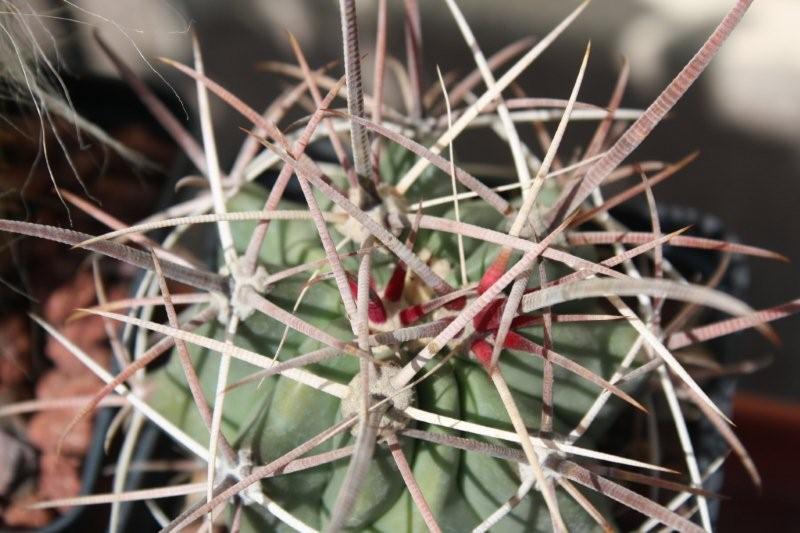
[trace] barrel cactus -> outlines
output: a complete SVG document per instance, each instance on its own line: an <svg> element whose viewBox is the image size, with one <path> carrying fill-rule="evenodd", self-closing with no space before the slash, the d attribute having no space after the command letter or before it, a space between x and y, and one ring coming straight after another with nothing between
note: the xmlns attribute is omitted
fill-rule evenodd
<svg viewBox="0 0 800 533"><path fill-rule="evenodd" d="M195 68L169 62L197 82L203 146L171 120L165 122L208 182L208 189L143 223L95 238L63 230L4 220L3 229L60 240L148 269L129 316L102 307L88 311L139 327L134 363L114 377L103 373L108 385L86 412L113 389L129 398L135 408L207 465L205 482L164 489L163 495L201 492L166 528L180 528L206 516L240 530L503 531L615 529L612 501L678 530L697 531L702 527L683 515L612 480L626 471L642 483L666 486L650 473L663 468L598 449L594 446L621 413L644 409L637 394L651 381L663 387L686 457L686 481L667 484L697 502L699 525L710 527L707 497L678 399L693 404L709 418L752 470L752 465L720 412L672 353L683 346L786 315L780 312L754 314L745 304L711 288L687 283L662 256L664 244L772 257L778 255L753 247L661 232L655 215L651 232L631 233L607 213L609 208L641 192L652 202L650 187L688 163L620 166L695 80L751 3L739 0L693 59L646 111L620 109L625 72L605 108L576 103L589 52L580 63L572 95L563 100L500 97L512 83L586 7L584 2L539 43L517 42L487 60L454 2L447 3L478 64L476 74L453 86L442 77L425 95L420 88L422 51L416 2L405 2L410 102L405 113L382 104L387 2L379 2L375 90L364 96L353 0L341 0L345 76L338 80L310 68L292 37L299 67L281 67L301 80L262 116L204 74L197 42ZM486 126L509 145L516 180L501 185L478 179L453 160L453 140L467 128ZM253 123L238 160L227 176L220 173L209 112L210 91ZM569 122L580 119L597 121L596 133L574 164L557 164L557 150ZM545 134L541 154L521 141L510 109L526 109L537 123L557 122L552 139ZM690 331L686 316L703 305L746 318ZM282 130L275 125L307 90L315 104L314 114ZM118 240L164 227L173 228L165 240L144 253ZM646 177L607 201L598 188L604 181ZM336 162L316 160L304 152L318 139L330 141ZM661 324L664 299L687 303L674 321ZM272 165L281 170L268 187L251 182ZM163 354L169 360L143 376L138 371ZM170 279L192 288L194 292L170 295ZM154 300L167 310L168 322L154 321ZM518 55L513 65L497 80L491 72ZM340 91L347 101L347 112L334 109ZM633 259L648 259L644 278ZM192 261L177 251L194 250ZM298 184L293 200L284 192ZM160 117L158 103L145 99Z"/></svg>
<svg viewBox="0 0 800 533"><path fill-rule="evenodd" d="M440 517L440 526L453 531L476 525L516 491L525 465L482 454L472 454L428 439L441 435L459 435L440 425L420 422L417 411L403 412L409 407L471 423L489 425L513 435L514 428L485 369L492 356L488 338L497 334L504 298L498 298L466 328L442 348L443 365L436 359L426 367L440 366L429 377L405 391L402 383L391 380L458 311L443 306L429 310L427 305L436 295L409 272L400 291L393 287L402 271L392 257L375 249L370 276L370 299L367 304L372 344L371 402L390 398L376 423L378 444L346 526L385 532L425 526L415 510L385 439L398 440L431 512ZM358 358L327 350L325 359L303 368L331 382L332 388L281 375L232 389L226 394L222 420L223 434L258 465L270 463L329 428L359 412L361 384ZM549 342L559 354L596 375L605 375L618 366L635 341L635 332L628 324L604 313L599 305L564 306L549 329ZM508 333L498 365L528 428L540 428L544 336L542 313L522 314ZM315 528L327 524L346 475L348 461L339 461L292 474L265 479L262 490L288 511ZM340 297L331 277L320 274L310 279L299 276L283 280L270 287L266 297L304 322L340 340L354 335ZM292 329L285 333L282 323L267 315L256 312L241 323L232 343L253 353L275 355L279 364L290 363L297 357L326 351L326 344ZM309 220L274 220L260 251L259 261L271 273L325 260L325 252ZM173 356L167 366L154 373L152 405L198 442L207 442L210 433L196 408L178 356ZM558 371L553 400L553 433L565 435L577 424L602 390L579 375ZM431 264L450 285L458 285L459 254L455 235L420 230L413 249L419 256L435 258ZM213 398L219 374L219 358L212 348L194 347L188 349L207 398ZM497 246L471 239L463 244L467 278L478 280L493 262ZM533 496L514 509L508 528L528 530L533 519L543 528L549 521ZM267 196L265 190L249 185L228 203L229 212L254 212L262 207ZM465 203L462 222L500 228L504 218L493 207ZM317 447L314 452L328 452L352 445L356 436L349 429ZM226 332L225 323L215 319L197 329L194 334L224 342ZM238 253L244 253L256 222L238 224L232 231ZM232 360L227 383L245 380L256 370L249 362ZM588 525L592 521L573 501L560 502L567 520ZM364 256L355 250L341 262L345 272L356 272ZM556 264L546 269L548 279L558 279L568 272ZM608 406L595 424L602 425L621 405ZM347 274L348 290L357 295L357 275ZM449 186L447 175L438 170L429 176ZM285 201L280 209L299 210L303 206ZM590 247L580 255L598 260ZM423 433L409 433L421 439L403 438L405 430ZM340 233L331 228L334 240L345 238ZM386 298L394 289L399 293L394 299Z"/></svg>

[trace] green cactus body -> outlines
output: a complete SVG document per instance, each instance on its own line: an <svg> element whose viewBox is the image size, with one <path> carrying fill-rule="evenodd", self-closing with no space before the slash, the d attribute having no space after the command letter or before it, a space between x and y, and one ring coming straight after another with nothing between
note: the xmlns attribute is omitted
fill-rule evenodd
<svg viewBox="0 0 800 533"><path fill-rule="evenodd" d="M251 451L254 464L266 464L334 424L341 416L339 399L278 375L227 393L222 431L238 448ZM403 438L403 449L426 500L445 531L461 531L475 526L518 490L521 472L506 461L424 441ZM464 352L451 360L415 389L416 407L443 415L513 431L509 418L484 368ZM418 531L426 530L385 444L379 444L347 525L350 529L377 532ZM311 527L325 527L349 462L345 459L316 468L263 480L264 493ZM631 327L622 320L590 323L556 323L552 329L554 348L600 375L608 377L636 339ZM325 257L311 221L273 221L259 258L270 272ZM207 442L209 435L194 407L179 363L175 357L158 373L151 403L199 442ZM542 360L529 354L505 349L499 364L531 432L540 426ZM311 284L295 315L341 339L353 338L338 292L332 280ZM600 392L597 387L557 367L554 406L556 432L563 434L573 428ZM241 325L234 343L270 358L275 354L285 326L261 314L254 314ZM493 529L502 532L548 530L551 522L539 493L527 498ZM455 235L422 231L414 251L429 250L431 256L448 263L444 277L455 284L458 261ZM477 240L464 239L468 278L477 281L496 255L497 247ZM307 368L338 383L348 383L358 373L358 360L345 354ZM204 349L189 347L208 398L213 399L219 356ZM462 203L462 220L484 227L499 228L505 223L495 210L479 202ZM266 297L290 311L307 277L297 276L273 286ZM596 524L575 502L559 491L559 503L573 531L596 529ZM290 330L278 357L281 362L323 346L319 343ZM253 211L262 208L266 192L249 185L228 203L231 211ZM283 530L288 527L263 511L249 507L244 515L245 531ZM383 162L385 175L400 176L411 160L402 149L387 147ZM448 194L449 177L438 171L427 171L422 178L424 196ZM377 252L372 273L379 287L390 278L391 257ZM255 223L239 223L233 226L236 246L243 252ZM234 359L228 383L241 379L257 369ZM348 432L315 449L314 454L353 443L354 437ZM602 427L614 417L619 406L612 401L602 412L594 428ZM198 333L221 340L225 329L217 323L203 327ZM423 346L413 342L394 355L403 362ZM519 331L535 342L542 343L542 327L530 327ZM548 275L554 278L568 271L547 261ZM573 304L564 308L581 312L598 312L592 305ZM412 427L438 432L458 433L423 424ZM439 216L452 217L447 206L438 209ZM589 248L582 253L595 261L597 252ZM286 201L280 208L299 208ZM355 259L344 263L355 270Z"/></svg>

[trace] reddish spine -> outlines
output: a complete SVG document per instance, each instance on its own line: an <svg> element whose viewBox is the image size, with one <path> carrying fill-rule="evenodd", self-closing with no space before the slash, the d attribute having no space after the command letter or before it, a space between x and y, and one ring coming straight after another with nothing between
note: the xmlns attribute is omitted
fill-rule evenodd
<svg viewBox="0 0 800 533"><path fill-rule="evenodd" d="M488 331L492 329L496 329L498 324L503 305L506 300L505 298L501 298L495 300L490 303L473 318L473 326L476 331Z"/></svg>
<svg viewBox="0 0 800 533"><path fill-rule="evenodd" d="M377 324L384 323L387 319L387 315L382 300L374 289L370 288L369 290L367 314L370 321ZM348 284L353 298L358 299L358 285L356 280L350 275L347 276Z"/></svg>
<svg viewBox="0 0 800 533"><path fill-rule="evenodd" d="M420 305L414 305L401 310L400 315L401 324L404 326L408 326L416 322L421 317L425 314L424 306Z"/></svg>
<svg viewBox="0 0 800 533"><path fill-rule="evenodd" d="M519 334L509 330L503 345L506 348L532 353L538 353L533 342Z"/></svg>
<svg viewBox="0 0 800 533"><path fill-rule="evenodd" d="M478 287L478 293L482 294L487 290L505 273L510 255L510 251L506 249L502 249L494 261L485 272L480 281Z"/></svg>
<svg viewBox="0 0 800 533"><path fill-rule="evenodd" d="M492 347L485 339L478 339L473 341L470 349L472 353L481 364L488 370L490 366L492 358Z"/></svg>
<svg viewBox="0 0 800 533"><path fill-rule="evenodd" d="M460 297L456 299L444 305L447 310L452 310L456 311L461 310L465 307L466 303L466 297Z"/></svg>
<svg viewBox="0 0 800 533"><path fill-rule="evenodd" d="M386 301L393 302L399 301L404 289L406 274L406 268L404 262L399 261L395 264L393 273L384 290L384 297Z"/></svg>

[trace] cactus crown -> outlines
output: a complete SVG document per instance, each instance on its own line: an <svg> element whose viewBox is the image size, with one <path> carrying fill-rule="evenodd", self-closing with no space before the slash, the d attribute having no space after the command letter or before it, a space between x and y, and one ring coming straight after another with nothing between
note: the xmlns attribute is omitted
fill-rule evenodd
<svg viewBox="0 0 800 533"><path fill-rule="evenodd" d="M326 69L312 70L293 37L298 66L271 66L300 80L261 115L205 75L197 41L194 68L167 61L197 81L202 145L150 99L145 99L207 181L207 189L144 222L98 237L28 223L1 221L3 230L58 240L133 264L149 271L126 316L112 304L88 312L140 328L132 364L114 376L91 366L108 384L80 416L113 391L126 396L137 413L151 420L207 466L205 482L163 488L160 495L203 494L166 527L180 528L227 506L232 527L243 529L484 530L511 531L615 528L609 509L612 500L676 530L701 530L691 519L620 484L615 478L673 489L696 502L700 525L710 527L708 500L680 406L693 403L716 426L757 479L757 474L727 422L672 351L787 314L753 312L743 303L712 288L687 283L662 255L664 244L780 258L777 254L753 247L661 232L649 188L692 161L620 165L666 114L705 67L751 3L739 0L693 59L645 112L619 108L628 68L624 67L606 108L579 103L578 94L589 55L588 46L569 99L502 98L514 81L586 7L582 3L542 40L515 42L487 59L454 1L446 1L477 62L477 72L461 80L441 75L431 90L423 91L419 11L414 0L405 2L408 73L400 79L408 99L405 112L383 102L387 17L385 0L379 2L375 84L370 95L363 91L354 0L341 0L345 76L337 80ZM643 408L636 393L652 382L665 392L686 458L687 480L666 482L655 476L663 467L597 450L596 443L620 412ZM515 181L498 185L477 178L454 160L453 141L467 128L487 128L509 145ZM219 168L209 110L209 91L253 123L235 165L226 175ZM646 193L653 215L651 232L631 233L607 213L610 208L639 193ZM595 134L574 162L559 160L558 147L571 120L596 120ZM220 245L211 265L178 252L212 232ZM690 329L687 323L701 305L745 318ZM283 129L277 126L284 114L310 94L312 115ZM602 196L601 184L641 175L645 178L608 200ZM310 158L305 149L326 138L336 155L333 163ZM532 120L540 131L541 151L522 142L517 129ZM272 166L280 170L268 190L251 182ZM142 238L143 231L171 228L161 245ZM670 321L663 320L665 299L684 305ZM136 373L165 353L168 363L143 375ZM169 279L191 288L191 292L171 295ZM155 307L166 308L166 323L152 320ZM645 278L631 259L647 258ZM299 184L299 200L289 200L286 190ZM347 99L347 113L334 108L338 96ZM107 50L125 78L133 75ZM542 123L557 123L552 139ZM119 242L126 237L149 250Z"/></svg>

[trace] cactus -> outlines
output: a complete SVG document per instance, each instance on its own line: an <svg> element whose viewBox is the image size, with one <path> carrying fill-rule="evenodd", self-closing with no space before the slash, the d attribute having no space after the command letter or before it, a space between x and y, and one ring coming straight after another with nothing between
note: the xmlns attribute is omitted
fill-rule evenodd
<svg viewBox="0 0 800 533"><path fill-rule="evenodd" d="M375 89L367 99L362 87L354 1L341 0L345 76L338 81L308 67L298 43L291 38L298 62L300 83L262 116L205 75L197 41L194 68L168 61L197 82L202 146L150 99L144 98L207 180L209 189L146 222L97 237L33 224L2 220L0 229L62 241L148 270L127 316L106 305L87 311L140 328L134 363L115 376L93 368L108 384L80 416L86 416L106 393L125 394L138 416L148 418L209 467L204 483L158 488L130 498L200 493L203 497L172 519L168 531L207 516L240 530L495 531L614 529L611 503L625 505L666 526L685 531L702 530L691 519L612 480L616 476L678 491L696 501L701 526L710 528L708 504L676 391L710 419L757 480L757 473L724 417L671 351L787 315L793 305L758 312L713 288L686 283L662 255L665 244L775 258L779 255L759 248L661 232L655 214L651 233L630 233L607 213L610 207L643 192L655 212L650 186L681 170L694 156L673 164L620 166L692 84L751 3L739 0L693 59L645 112L620 109L625 69L606 109L576 104L590 49L582 59L570 98L556 103L516 98L514 106L547 106L535 120L559 123L540 160L521 140L503 92L585 8L584 2L539 43L517 42L487 61L454 1L447 2L478 63L478 75L453 88L441 77L427 100L420 89L421 48L416 2L405 2L411 104L406 114L382 104L387 2L380 1ZM664 482L653 475L662 468L595 448L616 417L632 409L644 411L639 393L654 381L663 389L686 456L685 481ZM452 142L464 128L487 124L509 146L518 180L493 189L454 162ZM209 111L210 91L253 123L238 160L226 176L219 169ZM575 164L555 167L559 144L571 120L597 120L596 134ZM290 131L277 128L280 117L307 90L317 109ZM175 228L160 245L147 244L147 252L118 242L158 228ZM304 153L307 145L326 134L337 156L336 164L316 161ZM739 317L691 329L688 319L702 305ZM654 173L607 201L598 188L612 175L618 179ZM665 298L686 304L676 320L661 325ZM270 189L249 182L270 166L282 169ZM197 264L209 239L219 244L207 266ZM347 114L334 110L333 101L346 82ZM168 279L193 288L190 294L171 295ZM497 80L491 72L516 55L522 56ZM303 197L283 198L287 186L296 178ZM631 258L648 258L648 277L642 278ZM143 375L135 373L163 355L167 363ZM155 305L167 309L166 323L152 320ZM619 120L634 120L624 133L611 137ZM469 95L481 79L488 89L476 98ZM96 500L120 504L119 491ZM124 77L133 76L108 50ZM118 481L126 476L124 460L117 469ZM49 505L84 504L79 498ZM638 297L637 312L624 297ZM193 249L192 261L177 253Z"/></svg>

